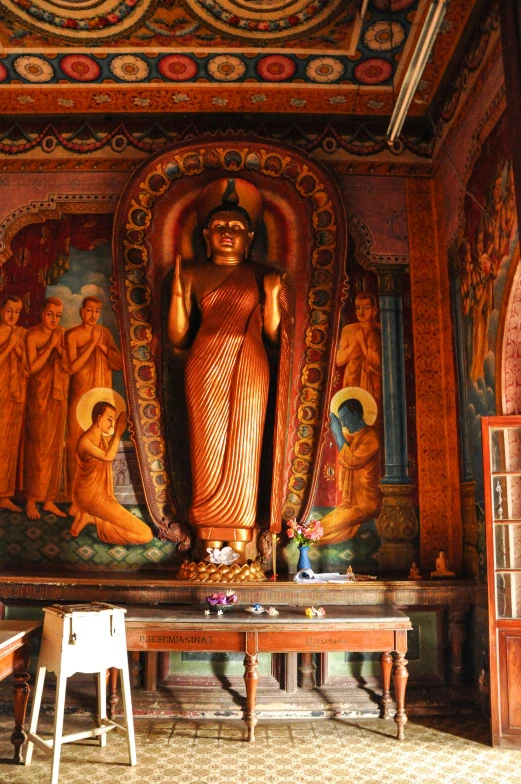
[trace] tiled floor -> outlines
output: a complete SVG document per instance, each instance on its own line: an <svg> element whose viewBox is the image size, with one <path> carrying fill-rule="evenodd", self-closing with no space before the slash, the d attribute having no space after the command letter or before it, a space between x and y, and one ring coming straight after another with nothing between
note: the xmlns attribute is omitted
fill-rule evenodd
<svg viewBox="0 0 521 784"><path fill-rule="evenodd" d="M324 720L283 723L261 722L257 728L257 740L253 745L245 742L244 726L237 722L204 722L184 720L161 722L146 720L136 720L138 765L133 769L126 766L126 739L110 734L106 749L100 749L92 740L66 746L62 753L60 784L133 784L313 784L483 784L521 784L521 752L490 747L488 727L484 721L467 718L411 720L406 728L406 739L402 744L395 740L395 723L378 720ZM0 730L0 784L46 784L50 777L50 761L35 749L32 766L28 768L5 764L5 756L11 756L9 738L12 728L12 720L1 718ZM66 717L66 731L86 728L92 724L88 718ZM51 729L51 720L47 717L40 726Z"/></svg>

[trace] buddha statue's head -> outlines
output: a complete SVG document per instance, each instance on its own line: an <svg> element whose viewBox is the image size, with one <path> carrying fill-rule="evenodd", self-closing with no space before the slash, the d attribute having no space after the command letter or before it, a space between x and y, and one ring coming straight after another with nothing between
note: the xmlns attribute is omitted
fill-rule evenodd
<svg viewBox="0 0 521 784"><path fill-rule="evenodd" d="M262 215L262 199L259 192L255 186L242 179L229 178L214 181L205 188L198 199L197 210L199 224L202 228L208 257L218 264L237 264L243 261L247 256Z"/></svg>

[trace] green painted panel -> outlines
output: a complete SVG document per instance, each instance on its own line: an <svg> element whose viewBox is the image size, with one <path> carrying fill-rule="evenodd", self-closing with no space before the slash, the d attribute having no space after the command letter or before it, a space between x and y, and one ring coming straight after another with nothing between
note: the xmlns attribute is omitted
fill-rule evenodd
<svg viewBox="0 0 521 784"><path fill-rule="evenodd" d="M170 652L169 674L181 676L186 675L206 677L214 676L243 677L244 673L244 654L238 653L200 652ZM271 673L271 654L259 654L259 675L268 677Z"/></svg>
<svg viewBox="0 0 521 784"><path fill-rule="evenodd" d="M5 605L5 620L20 620L43 621L44 615L43 609L37 607Z"/></svg>
<svg viewBox="0 0 521 784"><path fill-rule="evenodd" d="M407 655L409 675L413 679L432 678L439 677L441 666L439 659L437 632L437 613L426 611L407 611L413 626L412 631L408 632L408 651ZM351 677L356 678L367 678L380 677L380 653L330 653L328 660L328 671L331 678Z"/></svg>

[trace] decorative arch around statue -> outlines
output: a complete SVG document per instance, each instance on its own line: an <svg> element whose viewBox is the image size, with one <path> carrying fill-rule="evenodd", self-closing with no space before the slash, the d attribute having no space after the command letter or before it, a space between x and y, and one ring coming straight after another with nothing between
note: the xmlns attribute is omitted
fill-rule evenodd
<svg viewBox="0 0 521 784"><path fill-rule="evenodd" d="M255 239L252 258L286 272L289 337L279 364L286 376L279 380L278 400L270 402L275 435L272 456L263 454L261 473L271 470L271 501L259 520L260 529L280 530L282 519L305 516L313 498L319 472L319 445L323 439L334 366L334 346L337 337L341 286L344 277L347 236L344 207L336 184L322 167L298 149L256 137L231 135L205 137L173 146L148 159L133 175L120 198L114 226L115 294L119 318L131 431L135 442L148 509L161 537L189 546L190 540L187 511L190 498L190 475L187 422L183 386L183 357L173 352L165 332L174 260L179 253L184 260L205 256L196 220L196 199L203 188L214 179L233 176L253 183L262 195L264 204L263 221Z"/></svg>

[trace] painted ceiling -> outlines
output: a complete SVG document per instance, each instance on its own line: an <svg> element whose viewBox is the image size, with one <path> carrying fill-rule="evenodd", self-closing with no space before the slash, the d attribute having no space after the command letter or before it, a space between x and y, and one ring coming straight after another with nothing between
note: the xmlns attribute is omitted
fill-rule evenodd
<svg viewBox="0 0 521 784"><path fill-rule="evenodd" d="M430 0L371 0L363 22L359 21L360 0L0 0L0 101L4 115L141 112L230 112L386 116L391 113L400 83L409 64ZM451 0L443 26L409 113L421 117L431 104L465 27L476 0ZM355 48L352 44L354 33L358 35Z"/></svg>

